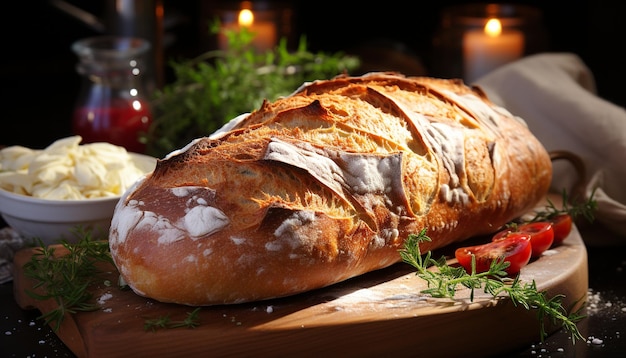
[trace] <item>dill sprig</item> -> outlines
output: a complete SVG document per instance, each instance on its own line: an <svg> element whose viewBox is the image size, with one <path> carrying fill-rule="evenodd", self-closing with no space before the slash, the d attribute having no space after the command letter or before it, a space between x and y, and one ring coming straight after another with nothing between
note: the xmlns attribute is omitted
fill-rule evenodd
<svg viewBox="0 0 626 358"><path fill-rule="evenodd" d="M418 234L409 235L403 249L399 250L403 261L417 269L416 275L426 281L429 287L421 292L437 298L453 298L459 285L470 289L470 300L474 301L474 290L481 289L494 297L507 294L515 306L522 306L528 310L533 309L537 310L540 327L540 337L542 341L547 335L543 318L549 318L555 324L560 323L571 335L572 342L583 338L575 323L585 317L581 314L582 308L573 313L569 313L562 305L563 295L558 295L548 298L545 291L538 291L534 280L530 283L522 283L518 275L514 279L508 278L505 270L510 264L502 258L493 260L488 271L477 273L475 269L475 257L472 256L472 271L468 274L462 266L449 266L444 256L437 260L432 257L431 250L423 256L419 246L421 242L430 241L425 229ZM435 266L436 270L428 269Z"/></svg>
<svg viewBox="0 0 626 358"><path fill-rule="evenodd" d="M173 321L169 315L161 316L156 318L150 319L146 319L144 325L144 330L148 331L149 330L155 332L159 329L189 328L197 328L200 324L199 318L200 306L191 312L188 312L186 318L182 320L178 321Z"/></svg>
<svg viewBox="0 0 626 358"><path fill-rule="evenodd" d="M46 324L54 323L53 330L57 332L66 314L71 314L81 311L93 311L99 307L92 302L92 294L88 290L91 284L99 279L98 275L99 271L97 264L103 262L113 264L107 241L103 240L94 240L90 234L79 230L77 234L80 239L75 243L70 243L64 239L59 244L68 252L57 255L57 246L46 246L41 240L37 240L39 247L34 248L35 252L30 261L24 265L24 274L35 281L32 290L25 290L28 295L39 300L53 299L56 303L56 308L46 313L42 314L40 318L45 320Z"/></svg>

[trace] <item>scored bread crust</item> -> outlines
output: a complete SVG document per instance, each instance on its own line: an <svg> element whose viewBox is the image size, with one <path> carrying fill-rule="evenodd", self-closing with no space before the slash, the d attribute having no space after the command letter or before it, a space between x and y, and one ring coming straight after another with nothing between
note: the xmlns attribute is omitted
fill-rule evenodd
<svg viewBox="0 0 626 358"><path fill-rule="evenodd" d="M421 77L407 77L397 73L372 73L357 77L343 76L305 84L291 95L273 102L265 101L261 107L220 134L196 140L158 162L155 170L126 192L115 209L110 232L110 251L124 281L139 295L162 301L196 306L241 303L291 295L327 286L402 261L399 253L408 235L425 229L432 241L421 244L422 253L478 235L494 232L508 222L532 209L548 192L552 171L549 155L522 120L491 103L480 89L467 87L461 81Z"/></svg>

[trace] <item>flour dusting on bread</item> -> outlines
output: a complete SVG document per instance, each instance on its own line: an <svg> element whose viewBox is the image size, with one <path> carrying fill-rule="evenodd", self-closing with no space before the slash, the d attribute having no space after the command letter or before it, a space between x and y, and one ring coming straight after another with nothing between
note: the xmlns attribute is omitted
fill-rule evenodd
<svg viewBox="0 0 626 358"><path fill-rule="evenodd" d="M410 234L426 229L433 242L423 243L423 251L435 249L479 235L494 232L507 222L533 208L547 192L551 178L551 162L544 148L528 129L523 120L492 104L479 89L465 86L461 81L419 77L408 77L395 73L373 73L358 77L345 76L308 83L289 96L264 104L252 113L241 116L210 137L199 138L159 161L153 173L127 191L115 210L110 232L110 250L123 278L136 293L161 301L193 305L231 304L282 297L324 287L401 261L398 251Z"/></svg>

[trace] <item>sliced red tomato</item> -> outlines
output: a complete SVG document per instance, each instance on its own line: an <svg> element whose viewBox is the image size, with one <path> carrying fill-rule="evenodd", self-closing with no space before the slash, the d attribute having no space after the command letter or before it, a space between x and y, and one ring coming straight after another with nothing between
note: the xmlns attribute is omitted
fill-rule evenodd
<svg viewBox="0 0 626 358"><path fill-rule="evenodd" d="M512 233L499 240L480 245L458 248L455 252L455 256L460 265L464 267L467 272L471 273L472 254L475 256L476 268L477 273L488 271L492 261L502 258L511 264L505 271L510 275L515 275L530 261L532 250L529 234Z"/></svg>
<svg viewBox="0 0 626 358"><path fill-rule="evenodd" d="M554 238L552 246L560 245L570 233L572 228L572 218L570 214L565 213L556 216L550 220L552 224L554 233Z"/></svg>
<svg viewBox="0 0 626 358"><path fill-rule="evenodd" d="M547 221L541 221L539 222L531 222L522 224L515 227L508 228L497 233L493 237L492 241L500 240L510 235L518 233L527 234L529 235L532 249L531 257L534 258L538 257L546 250L552 246L554 239L554 232L552 223Z"/></svg>

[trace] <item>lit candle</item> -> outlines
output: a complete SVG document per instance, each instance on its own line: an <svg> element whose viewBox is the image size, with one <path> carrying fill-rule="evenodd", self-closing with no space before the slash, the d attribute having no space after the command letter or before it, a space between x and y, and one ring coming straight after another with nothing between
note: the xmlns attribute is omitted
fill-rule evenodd
<svg viewBox="0 0 626 358"><path fill-rule="evenodd" d="M221 30L231 30L238 31L242 28L245 28L254 35L250 45L259 51L264 51L272 49L277 44L277 31L276 24L270 21L257 20L252 10L244 8L239 12L238 21L237 23L224 24ZM220 49L225 49L228 47L226 37L222 35L219 38L219 43L218 45Z"/></svg>
<svg viewBox="0 0 626 358"><path fill-rule="evenodd" d="M465 33L463 39L464 73L464 78L466 82L470 83L494 69L498 67L521 57L524 50L524 36L520 31L508 29L502 29L502 23L497 19L491 18L482 30L472 30Z"/></svg>

